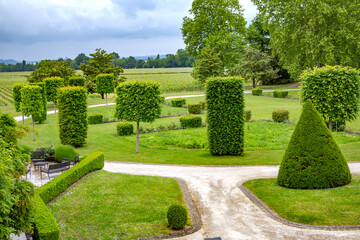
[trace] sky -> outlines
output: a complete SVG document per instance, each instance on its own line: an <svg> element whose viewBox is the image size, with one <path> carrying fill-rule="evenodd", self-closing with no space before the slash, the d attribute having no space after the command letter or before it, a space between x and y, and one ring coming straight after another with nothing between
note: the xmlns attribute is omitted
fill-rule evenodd
<svg viewBox="0 0 360 240"><path fill-rule="evenodd" d="M80 53L94 53L96 48L101 48L109 52L117 52L121 57L154 55L159 54L176 53L177 49L185 48L180 30L183 17L189 15L188 11L191 7L192 0L15 0L0 0L0 59L29 60L56 59L60 57L73 59ZM244 16L248 23L255 17L257 10L250 0L238 0L244 10Z"/></svg>

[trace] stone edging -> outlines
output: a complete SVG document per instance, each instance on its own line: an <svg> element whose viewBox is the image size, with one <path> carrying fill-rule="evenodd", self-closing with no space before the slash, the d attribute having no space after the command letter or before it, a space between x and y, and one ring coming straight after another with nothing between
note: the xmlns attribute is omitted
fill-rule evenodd
<svg viewBox="0 0 360 240"><path fill-rule="evenodd" d="M243 185L243 183L249 180L251 179L249 179L238 183L237 186L244 194L247 197L264 212L268 216L277 221L283 224L293 227L304 229L320 230L333 231L347 231L360 230L360 225L344 226L329 226L315 225L303 224L290 221L283 218L279 216L276 212L271 209L253 193Z"/></svg>

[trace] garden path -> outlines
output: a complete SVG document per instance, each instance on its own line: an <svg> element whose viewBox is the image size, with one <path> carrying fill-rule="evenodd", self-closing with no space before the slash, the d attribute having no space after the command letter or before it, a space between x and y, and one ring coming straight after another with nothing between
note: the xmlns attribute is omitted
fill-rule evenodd
<svg viewBox="0 0 360 240"><path fill-rule="evenodd" d="M104 171L132 174L181 178L187 183L191 194L202 220L203 226L197 233L176 239L187 240L201 240L207 237L220 237L226 240L249 239L325 239L360 239L360 231L331 231L304 229L288 226L274 220L268 216L245 196L237 186L238 183L244 181L256 178L263 178L276 177L279 166L222 166L218 167L214 166L159 165L155 164L127 163L106 161ZM360 174L360 162L349 162L350 169L353 174Z"/></svg>

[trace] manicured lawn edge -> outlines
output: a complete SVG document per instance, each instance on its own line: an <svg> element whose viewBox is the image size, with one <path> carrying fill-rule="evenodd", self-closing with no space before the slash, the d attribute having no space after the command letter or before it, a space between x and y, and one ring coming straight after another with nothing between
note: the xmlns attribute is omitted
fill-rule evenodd
<svg viewBox="0 0 360 240"><path fill-rule="evenodd" d="M290 221L279 216L276 212L271 209L253 193L247 188L242 185L246 182L250 180L256 180L254 179L249 179L238 183L237 186L244 194L247 197L266 214L266 215L279 222L286 225L303 229L325 230L328 231L343 231L360 230L360 225L344 226L327 226L315 225L303 224L291 221Z"/></svg>

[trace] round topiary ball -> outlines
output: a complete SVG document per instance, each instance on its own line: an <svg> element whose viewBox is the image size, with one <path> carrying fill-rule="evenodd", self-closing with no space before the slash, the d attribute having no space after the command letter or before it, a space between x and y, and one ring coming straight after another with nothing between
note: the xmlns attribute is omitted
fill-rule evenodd
<svg viewBox="0 0 360 240"><path fill-rule="evenodd" d="M182 229L185 227L187 220L187 211L183 206L177 205L171 205L168 210L167 215L168 223L170 227L176 230Z"/></svg>

